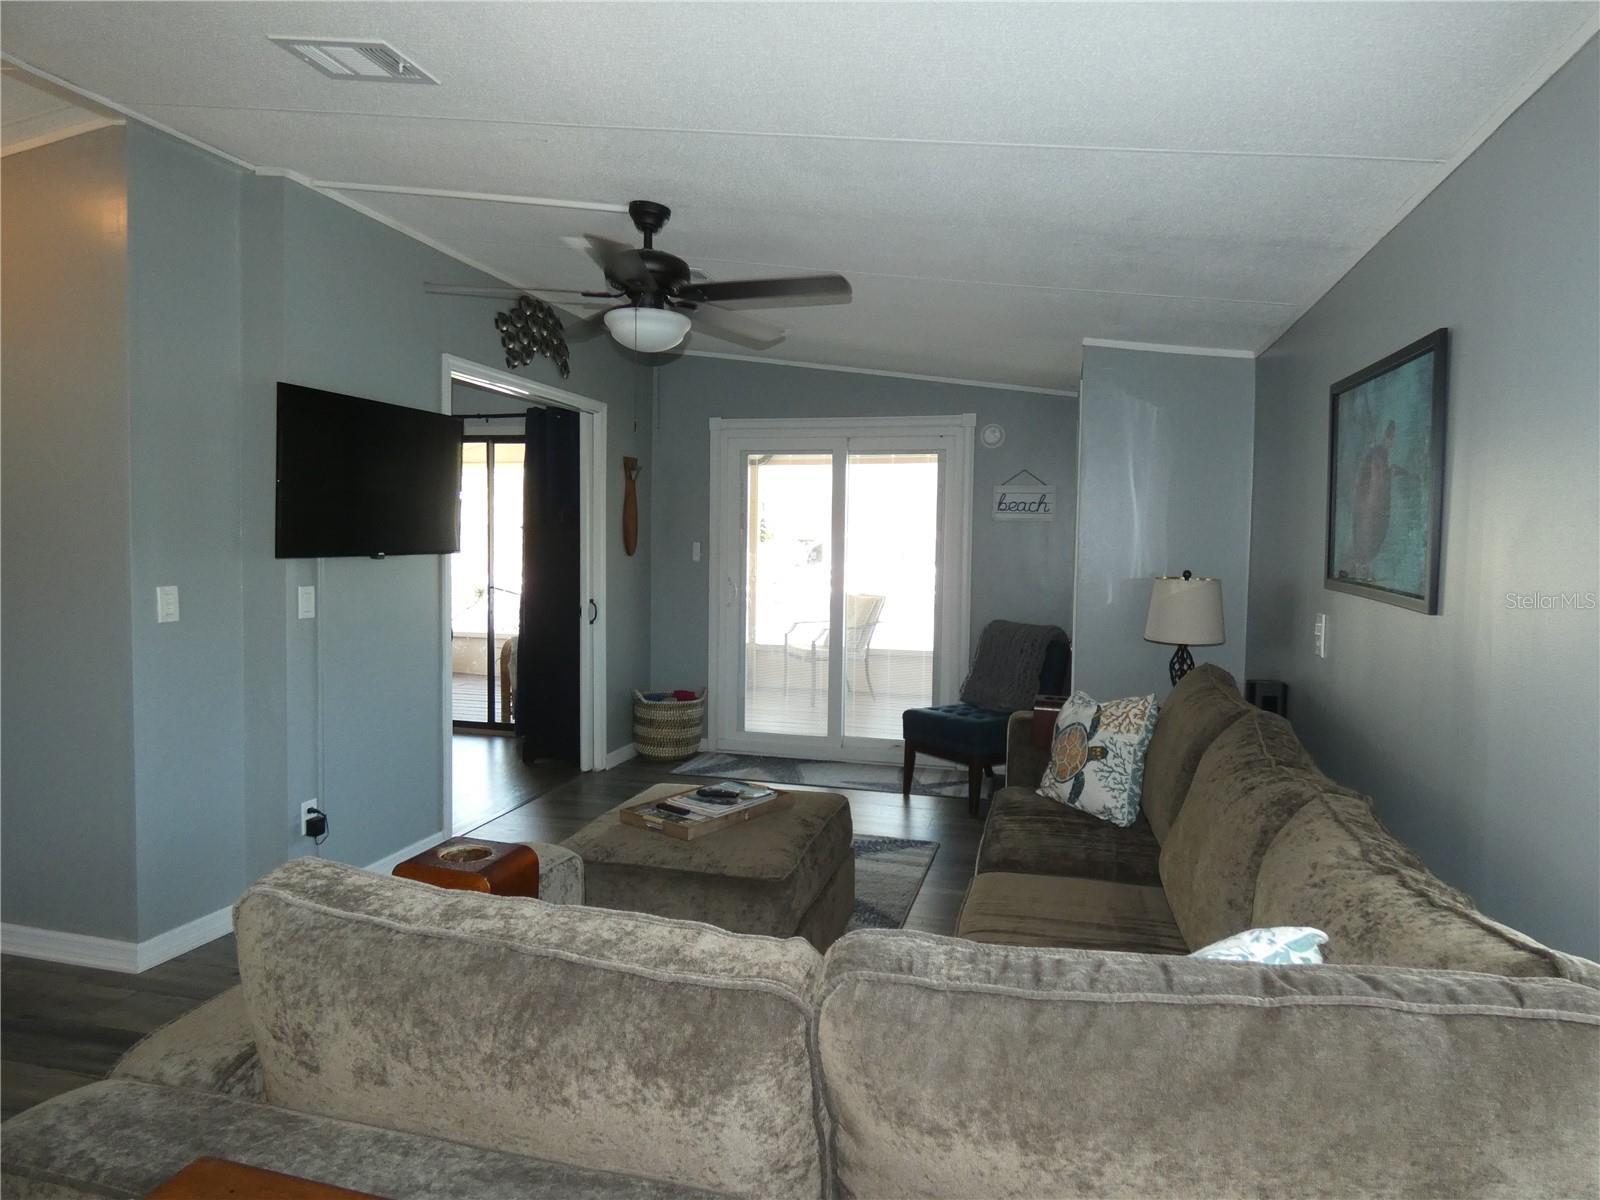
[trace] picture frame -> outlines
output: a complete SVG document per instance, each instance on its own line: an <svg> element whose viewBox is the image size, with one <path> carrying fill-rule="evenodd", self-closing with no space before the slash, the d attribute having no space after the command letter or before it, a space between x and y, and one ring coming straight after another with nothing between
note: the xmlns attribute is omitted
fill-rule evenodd
<svg viewBox="0 0 1600 1200"><path fill-rule="evenodd" d="M1438 614L1443 512L1449 343L1448 329L1441 328L1331 385L1327 521L1325 547L1325 587L1430 615Z"/></svg>

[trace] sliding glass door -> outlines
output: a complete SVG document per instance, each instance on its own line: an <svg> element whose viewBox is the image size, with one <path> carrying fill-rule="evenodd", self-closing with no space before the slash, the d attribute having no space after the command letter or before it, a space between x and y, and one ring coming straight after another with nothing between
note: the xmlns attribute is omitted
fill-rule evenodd
<svg viewBox="0 0 1600 1200"><path fill-rule="evenodd" d="M721 749L891 762L897 752L903 710L936 702L954 687L965 655L967 533L970 509L970 438L959 425L893 432L844 421L824 424L728 423L717 448L720 480L715 550L719 597L714 609L713 743Z"/></svg>
<svg viewBox="0 0 1600 1200"><path fill-rule="evenodd" d="M459 552L452 556L450 573L452 597L451 626L452 717L455 726L510 730L513 718L516 655L522 590L523 480L525 449L522 438L472 437L463 440Z"/></svg>

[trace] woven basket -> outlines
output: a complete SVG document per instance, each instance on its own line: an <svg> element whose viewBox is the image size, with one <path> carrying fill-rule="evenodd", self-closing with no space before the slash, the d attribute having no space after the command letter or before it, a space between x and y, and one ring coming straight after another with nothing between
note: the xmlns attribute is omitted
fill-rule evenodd
<svg viewBox="0 0 1600 1200"><path fill-rule="evenodd" d="M691 756L698 750L704 721L706 699L703 691L696 699L685 701L651 701L635 690L634 695L634 725L635 747L640 757L657 760L680 760Z"/></svg>

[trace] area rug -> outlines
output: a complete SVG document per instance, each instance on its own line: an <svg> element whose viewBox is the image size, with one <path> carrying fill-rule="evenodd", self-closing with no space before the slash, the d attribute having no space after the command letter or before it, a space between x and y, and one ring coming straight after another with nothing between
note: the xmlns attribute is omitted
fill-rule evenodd
<svg viewBox="0 0 1600 1200"><path fill-rule="evenodd" d="M854 842L856 903L846 932L860 929L895 929L903 927L938 850L938 842L882 837L855 837Z"/></svg>
<svg viewBox="0 0 1600 1200"><path fill-rule="evenodd" d="M672 769L675 774L717 777L902 794L901 770L898 766L781 758L711 752L696 755ZM969 790L966 768L937 765L919 765L914 772L912 790L916 794L965 799Z"/></svg>

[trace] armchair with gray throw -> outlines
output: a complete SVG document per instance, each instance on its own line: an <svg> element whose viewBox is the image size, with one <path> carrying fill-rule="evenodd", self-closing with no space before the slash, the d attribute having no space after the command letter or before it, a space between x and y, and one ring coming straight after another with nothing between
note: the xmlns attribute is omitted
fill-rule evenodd
<svg viewBox="0 0 1600 1200"><path fill-rule="evenodd" d="M972 668L962 687L960 703L905 710L903 714L904 763L903 794L909 798L917 753L968 765L968 811L975 816L979 814L983 776L992 775L994 765L1005 761L1008 720L1012 712L1031 708L1036 694L1061 694L1070 679L1070 639L1059 627L993 620L982 631Z"/></svg>

